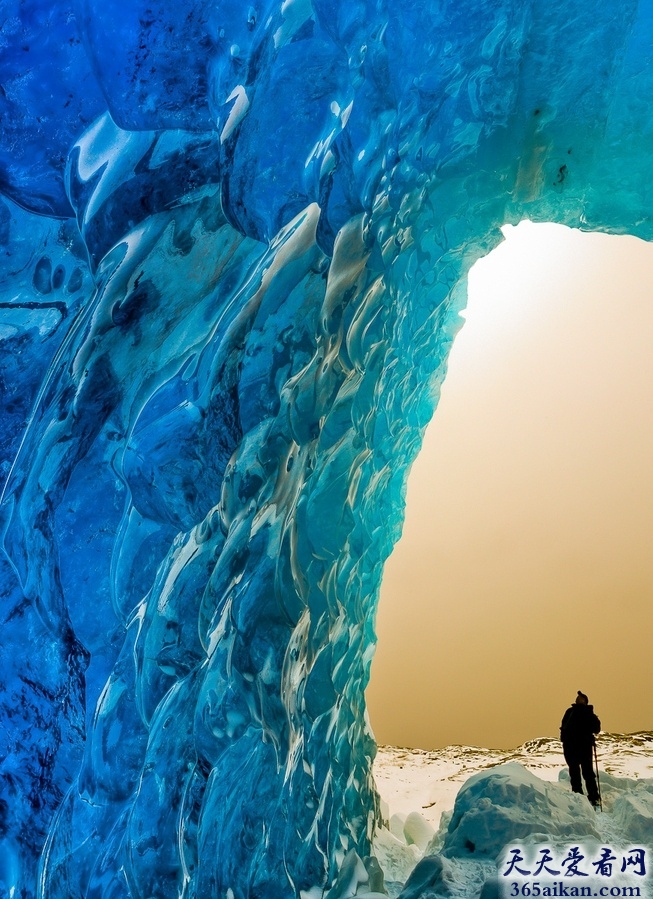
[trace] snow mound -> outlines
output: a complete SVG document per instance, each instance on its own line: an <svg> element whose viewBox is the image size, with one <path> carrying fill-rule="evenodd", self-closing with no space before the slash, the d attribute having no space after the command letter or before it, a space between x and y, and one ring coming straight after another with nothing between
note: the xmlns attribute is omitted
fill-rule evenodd
<svg viewBox="0 0 653 899"><path fill-rule="evenodd" d="M507 844L539 834L572 839L598 836L595 813L583 796L565 792L561 787L541 780L519 764L513 762L476 774L467 781L458 794L444 841L443 854L448 857L496 859Z"/></svg>
<svg viewBox="0 0 653 899"><path fill-rule="evenodd" d="M423 854L415 844L408 845L405 841L385 828L379 828L374 836L373 851L383 871L387 881L404 884Z"/></svg>
<svg viewBox="0 0 653 899"><path fill-rule="evenodd" d="M447 859L440 855L431 855L424 858L415 868L400 895L399 899L468 899L479 896L482 892L486 883L494 877L494 867L489 862L463 861L453 859Z"/></svg>
<svg viewBox="0 0 653 899"><path fill-rule="evenodd" d="M619 796L614 802L612 809L614 821L626 838L633 842L651 845L653 841L653 779L640 782L627 792Z"/></svg>

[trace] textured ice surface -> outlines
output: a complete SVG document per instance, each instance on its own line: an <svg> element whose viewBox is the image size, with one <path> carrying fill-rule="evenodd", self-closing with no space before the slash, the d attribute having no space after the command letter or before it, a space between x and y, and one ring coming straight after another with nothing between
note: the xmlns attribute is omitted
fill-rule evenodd
<svg viewBox="0 0 653 899"><path fill-rule="evenodd" d="M6 555L0 562L3 605L1 740L0 875L10 896L74 897L314 897L333 882L346 857L367 858L379 807L370 771L375 749L363 702L374 645L374 615L383 563L400 531L405 477L435 405L464 299L468 267L500 240L499 226L523 217L651 237L652 9L649 0L587 4L514 0L460 0L456 2L269 0L256 3L144 0L6 0L0 21L0 332L2 519Z"/></svg>
<svg viewBox="0 0 653 899"><path fill-rule="evenodd" d="M596 814L585 796L570 792L563 792L556 786L543 781L517 763L509 763L477 774L470 778L458 794L443 846L443 855L451 857L465 857L496 858L509 841L521 841L534 834L544 834L552 837L574 839L598 836L596 828Z"/></svg>

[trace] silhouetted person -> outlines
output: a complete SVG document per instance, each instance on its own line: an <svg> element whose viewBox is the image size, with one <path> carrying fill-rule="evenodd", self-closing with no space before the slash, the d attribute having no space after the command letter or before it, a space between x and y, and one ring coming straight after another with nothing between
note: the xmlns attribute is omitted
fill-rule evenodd
<svg viewBox="0 0 653 899"><path fill-rule="evenodd" d="M583 794L581 772L585 783L589 801L596 808L599 803L599 796L593 764L594 735L600 732L601 723L588 701L588 696L579 690L575 702L564 714L561 725L560 732L565 760L568 766L572 791Z"/></svg>

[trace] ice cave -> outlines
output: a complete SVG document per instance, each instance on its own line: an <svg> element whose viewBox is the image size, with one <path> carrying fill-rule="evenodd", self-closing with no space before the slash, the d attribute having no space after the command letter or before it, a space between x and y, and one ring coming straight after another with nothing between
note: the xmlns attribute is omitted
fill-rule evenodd
<svg viewBox="0 0 653 899"><path fill-rule="evenodd" d="M649 0L548 0L252 0L252 5L226 0L2 0L0 7L0 336L3 632L0 650L0 875L8 899L309 899L352 896L345 872L363 864L377 895L371 842L381 811L370 769L376 751L363 699L375 643L375 611L383 565L401 530L405 476L434 410L465 300L466 272L501 239L500 226L527 218L652 239L653 3Z"/></svg>

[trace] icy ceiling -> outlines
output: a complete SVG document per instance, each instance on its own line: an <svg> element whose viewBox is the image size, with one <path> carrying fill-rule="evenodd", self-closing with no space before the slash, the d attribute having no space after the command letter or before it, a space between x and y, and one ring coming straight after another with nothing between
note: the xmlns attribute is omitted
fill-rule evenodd
<svg viewBox="0 0 653 899"><path fill-rule="evenodd" d="M0 561L3 619L0 709L0 875L10 896L56 899L275 899L322 895L351 849L368 856L378 805L369 767L375 750L363 702L374 644L374 614L383 563L400 531L404 478L436 403L471 264L500 240L499 225L526 217L650 237L653 4L648 0L588 4L558 0L283 0L244 4L229 0L4 0L0 25L0 338L2 517L6 555Z"/></svg>

